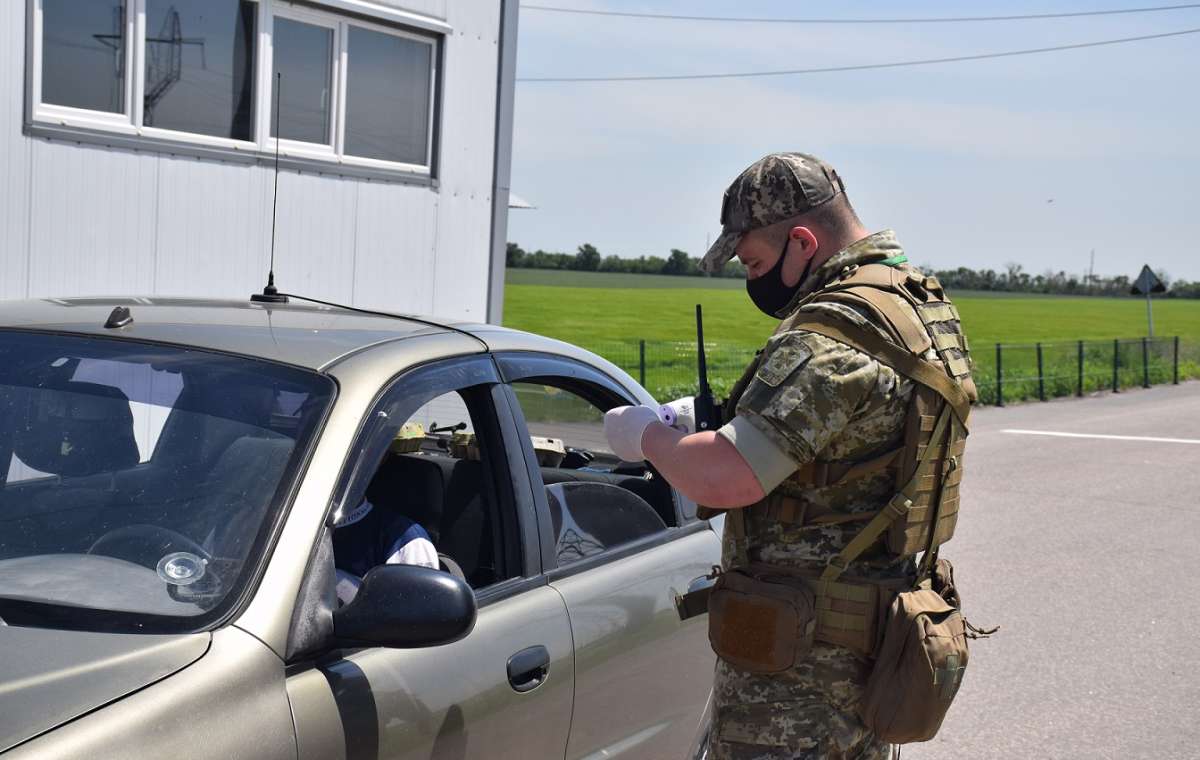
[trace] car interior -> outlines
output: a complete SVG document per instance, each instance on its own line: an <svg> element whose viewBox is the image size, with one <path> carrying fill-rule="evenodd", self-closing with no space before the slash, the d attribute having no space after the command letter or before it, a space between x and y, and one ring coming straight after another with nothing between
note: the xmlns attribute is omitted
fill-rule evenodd
<svg viewBox="0 0 1200 760"><path fill-rule="evenodd" d="M385 453L366 487L365 497L379 514L375 518L334 531L334 563L345 573L356 564L349 554L382 537L364 534L384 532L391 515L422 526L438 551L443 569L462 577L478 590L516 575L517 559L510 548L517 546L513 513L502 504L510 490L502 480L508 475L496 466L489 447L499 445L497 437L485 433L482 399L473 397L477 389L466 389L437 397L413 413L403 425L410 437L396 439ZM557 536L560 565L678 525L674 492L666 482L643 463L622 463L606 451L587 448L602 442L603 410L574 393L540 384L516 384L531 432L561 436L534 438L535 449L544 444L563 450L558 454L536 450Z"/></svg>

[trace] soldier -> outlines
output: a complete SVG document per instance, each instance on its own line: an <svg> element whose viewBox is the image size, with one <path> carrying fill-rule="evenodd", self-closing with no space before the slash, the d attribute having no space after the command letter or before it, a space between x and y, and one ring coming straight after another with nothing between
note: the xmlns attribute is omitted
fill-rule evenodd
<svg viewBox="0 0 1200 760"><path fill-rule="evenodd" d="M727 509L722 566L767 565L811 578L837 579L850 561L855 584L828 583L815 593L817 609L854 609L856 617L817 613L815 644L800 661L780 672L757 672L718 658L713 695L713 724L707 751L708 760L822 758L884 760L890 747L866 727L858 713L878 621L866 606L848 607L838 594L911 585L918 570L913 554L873 535L850 544L883 511L912 470L916 445L907 430L917 383L867 350L880 338L937 364L958 387L970 386L966 348L957 317L936 282L913 269L891 230L869 234L847 200L841 178L827 163L803 153L768 154L743 172L726 191L722 211L723 232L702 261L706 271L719 271L735 254L747 268L747 294L761 311L784 322L734 388L725 406L726 424L715 432L689 433L660 423L656 409L620 406L606 415L606 432L614 453L628 461L648 460L676 488L702 506L702 517ZM952 495L956 512L957 480L950 479L929 520L941 527ZM943 535L923 546L933 558ZM916 422L928 444L932 425ZM922 410L935 412L939 396ZM947 453L957 439L946 438Z"/></svg>

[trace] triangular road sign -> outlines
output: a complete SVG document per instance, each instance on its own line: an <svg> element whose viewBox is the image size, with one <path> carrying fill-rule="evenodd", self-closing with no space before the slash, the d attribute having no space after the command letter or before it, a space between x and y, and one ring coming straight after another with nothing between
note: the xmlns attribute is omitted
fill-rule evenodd
<svg viewBox="0 0 1200 760"><path fill-rule="evenodd" d="M1140 295L1154 293L1161 293L1166 291L1166 287L1148 265L1144 265L1140 273L1134 283L1131 289L1131 294L1136 295Z"/></svg>

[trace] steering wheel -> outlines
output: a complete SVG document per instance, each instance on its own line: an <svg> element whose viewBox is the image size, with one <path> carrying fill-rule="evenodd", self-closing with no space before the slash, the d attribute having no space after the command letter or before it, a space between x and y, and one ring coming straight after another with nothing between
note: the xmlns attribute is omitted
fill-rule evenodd
<svg viewBox="0 0 1200 760"><path fill-rule="evenodd" d="M154 569L162 557L174 551L185 551L195 554L204 560L211 561L212 555L198 543L189 537L171 529L149 524L134 524L114 529L101 536L86 550L86 554L100 554L126 560Z"/></svg>

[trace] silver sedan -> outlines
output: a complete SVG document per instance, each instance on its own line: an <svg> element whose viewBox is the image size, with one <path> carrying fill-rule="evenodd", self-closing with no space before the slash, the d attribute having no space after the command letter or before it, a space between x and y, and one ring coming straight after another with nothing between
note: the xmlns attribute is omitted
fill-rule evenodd
<svg viewBox="0 0 1200 760"><path fill-rule="evenodd" d="M453 324L315 305L133 298L0 302L0 754L13 758L544 758L683 758L701 729L714 666L703 617L684 619L676 599L720 561L715 529L645 463L619 462L603 448L602 412L615 405L654 401L626 372L575 346L494 326Z"/></svg>

